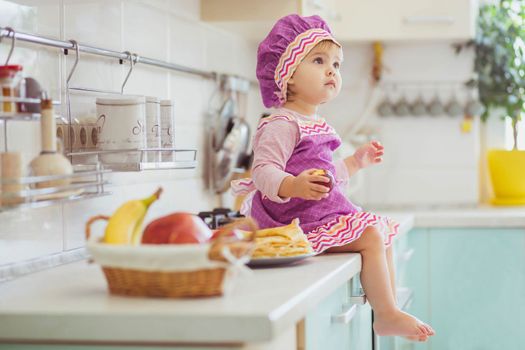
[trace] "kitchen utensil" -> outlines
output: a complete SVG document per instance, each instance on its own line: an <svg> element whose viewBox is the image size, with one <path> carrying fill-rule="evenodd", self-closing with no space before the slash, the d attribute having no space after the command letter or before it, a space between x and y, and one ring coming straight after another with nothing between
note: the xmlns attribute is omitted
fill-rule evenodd
<svg viewBox="0 0 525 350"><path fill-rule="evenodd" d="M456 117L462 115L464 110L464 109L458 101L455 92L452 96L452 97L445 107L445 110L448 115L452 117Z"/></svg>
<svg viewBox="0 0 525 350"><path fill-rule="evenodd" d="M411 109L411 114L415 116L423 116L428 114L427 106L426 105L421 94L417 97L417 99L411 104L410 111Z"/></svg>
<svg viewBox="0 0 525 350"><path fill-rule="evenodd" d="M117 98L113 97L99 98L96 99L97 121L101 126L98 143L101 150L112 150L141 149L145 147L145 96L122 96ZM101 161L111 163L136 163L140 161L140 154L136 152L130 153L124 155L116 153L101 155Z"/></svg>
<svg viewBox="0 0 525 350"><path fill-rule="evenodd" d="M408 116L410 113L410 106L407 101L405 97L401 97L398 102L394 105L394 111L395 115L400 116Z"/></svg>
<svg viewBox="0 0 525 350"><path fill-rule="evenodd" d="M240 168L246 165L249 156L250 128L244 117L234 117L228 124L226 129L227 133L222 146L216 154L214 170L214 187L219 194L225 191L230 187L230 182L234 173ZM247 101L239 96L235 96L233 90L229 97L235 104L232 109L237 113L241 114L240 110L243 109L242 116L245 112L245 105L243 102L243 107L238 106L239 102Z"/></svg>
<svg viewBox="0 0 525 350"><path fill-rule="evenodd" d="M215 151L219 151L223 144L227 135L231 129L232 125L231 122L236 116L236 106L237 102L234 94L232 90L229 95L222 105L219 111L214 127L215 132L213 146Z"/></svg>
<svg viewBox="0 0 525 350"><path fill-rule="evenodd" d="M238 99L239 103L239 110L240 120L238 126L241 134L240 139L240 149L239 154L237 158L236 164L236 168L241 168L247 170L250 166L246 164L248 159L246 158L252 156L249 148L250 144L250 127L246 120L247 106L247 95L244 93L239 93Z"/></svg>
<svg viewBox="0 0 525 350"><path fill-rule="evenodd" d="M439 97L436 92L436 94L434 98L430 103L428 107L429 114L432 116L440 116L446 113L443 105L439 98Z"/></svg>
<svg viewBox="0 0 525 350"><path fill-rule="evenodd" d="M378 105L377 110L378 114L383 117L386 117L394 115L394 107L392 102L389 98L388 96Z"/></svg>
<svg viewBox="0 0 525 350"><path fill-rule="evenodd" d="M41 104L41 131L42 149L40 155L33 159L30 164L31 174L35 176L62 175L72 174L73 170L71 164L68 159L61 154L57 152L56 128L55 117L52 102L44 92ZM70 184L71 178L64 178L64 179L40 182L35 184L36 188L41 188L62 186L66 186Z"/></svg>
<svg viewBox="0 0 525 350"><path fill-rule="evenodd" d="M238 118L234 121L234 125L231 130L226 136L222 148L216 153L214 171L214 186L217 192L221 193L225 191L229 188L229 184L237 163L242 152L243 140L242 141L244 127L241 126L242 121Z"/></svg>
<svg viewBox="0 0 525 350"><path fill-rule="evenodd" d="M481 116L485 111L485 106L480 102L478 98L475 97L475 91L471 89L470 97L467 103L465 108L465 112L467 115L474 116Z"/></svg>
<svg viewBox="0 0 525 350"><path fill-rule="evenodd" d="M66 118L60 117L56 123L57 127L56 128L56 137L61 140L65 150L72 150L72 146L75 142L75 134L74 129L68 122Z"/></svg>
<svg viewBox="0 0 525 350"><path fill-rule="evenodd" d="M97 119L95 115L91 115L87 114L78 118L78 124L81 126L79 135L81 139L81 144L85 146L83 147L89 149L94 149L97 147L98 139L98 128L96 124ZM84 142L84 137L86 138Z"/></svg>

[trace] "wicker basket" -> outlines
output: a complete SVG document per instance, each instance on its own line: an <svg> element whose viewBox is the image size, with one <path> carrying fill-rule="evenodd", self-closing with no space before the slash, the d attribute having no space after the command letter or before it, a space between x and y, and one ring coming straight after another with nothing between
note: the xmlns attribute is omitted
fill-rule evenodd
<svg viewBox="0 0 525 350"><path fill-rule="evenodd" d="M88 242L87 247L95 262L100 264L106 278L110 293L116 295L143 297L166 297L170 298L191 297L206 297L223 295L235 274L231 270L232 264L226 260L221 252L226 247L235 258L250 256L254 248L254 233L248 240L240 240L228 238L224 236L220 237L210 244L158 245L144 245L140 246L106 244L92 238L90 232L91 224L98 220L108 220L108 216L97 216L90 219L86 225L86 238ZM230 225L223 230L225 233L239 225L248 226L255 233L256 227L251 219L242 219ZM181 264L186 264L185 269L180 269Z"/></svg>

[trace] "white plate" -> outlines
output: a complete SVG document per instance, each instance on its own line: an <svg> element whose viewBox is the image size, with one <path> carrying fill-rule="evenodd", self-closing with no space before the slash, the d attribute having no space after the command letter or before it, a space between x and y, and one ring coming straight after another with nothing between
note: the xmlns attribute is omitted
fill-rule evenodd
<svg viewBox="0 0 525 350"><path fill-rule="evenodd" d="M316 255L315 253L308 253L310 254L296 255L298 256L280 257L258 258L251 259L247 264L248 266L253 267L271 266L284 265L291 264L296 262Z"/></svg>

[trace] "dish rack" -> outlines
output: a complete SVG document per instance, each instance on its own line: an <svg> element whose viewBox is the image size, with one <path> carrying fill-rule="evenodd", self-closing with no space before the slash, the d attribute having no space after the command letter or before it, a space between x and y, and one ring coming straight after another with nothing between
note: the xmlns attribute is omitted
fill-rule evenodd
<svg viewBox="0 0 525 350"><path fill-rule="evenodd" d="M103 196L111 194L105 190L105 186L109 184L103 177L111 171L97 164L91 170L86 167L82 170L75 169L74 173L69 175L35 176L22 177L15 180L0 179L0 186L4 189L9 186L14 186L21 188L13 191L4 191L0 192L0 212L14 209L35 208L49 206L60 202L87 199ZM52 181L58 181L61 180L68 180L72 182L64 186L59 186L39 188L39 184Z"/></svg>
<svg viewBox="0 0 525 350"><path fill-rule="evenodd" d="M73 164L78 167L100 163L103 163L105 168L114 171L124 172L133 171L155 170L168 169L192 169L196 167L197 163L197 150L189 149L163 148L144 148L142 149L128 149L106 150L90 151L72 152L67 154L71 159ZM102 161L105 155L119 155L125 158L131 158L137 160L132 162L110 162ZM148 161L153 158L161 160Z"/></svg>

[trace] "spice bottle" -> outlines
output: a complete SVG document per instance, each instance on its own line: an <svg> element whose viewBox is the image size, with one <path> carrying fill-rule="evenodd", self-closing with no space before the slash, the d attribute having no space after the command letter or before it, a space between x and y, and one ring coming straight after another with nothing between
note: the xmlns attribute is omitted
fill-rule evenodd
<svg viewBox="0 0 525 350"><path fill-rule="evenodd" d="M13 98L19 97L24 94L20 94L20 84L22 81L22 73L23 67L20 65L5 65L0 67L0 94L2 101L0 104L0 112L7 112L12 113L17 111L17 105Z"/></svg>

